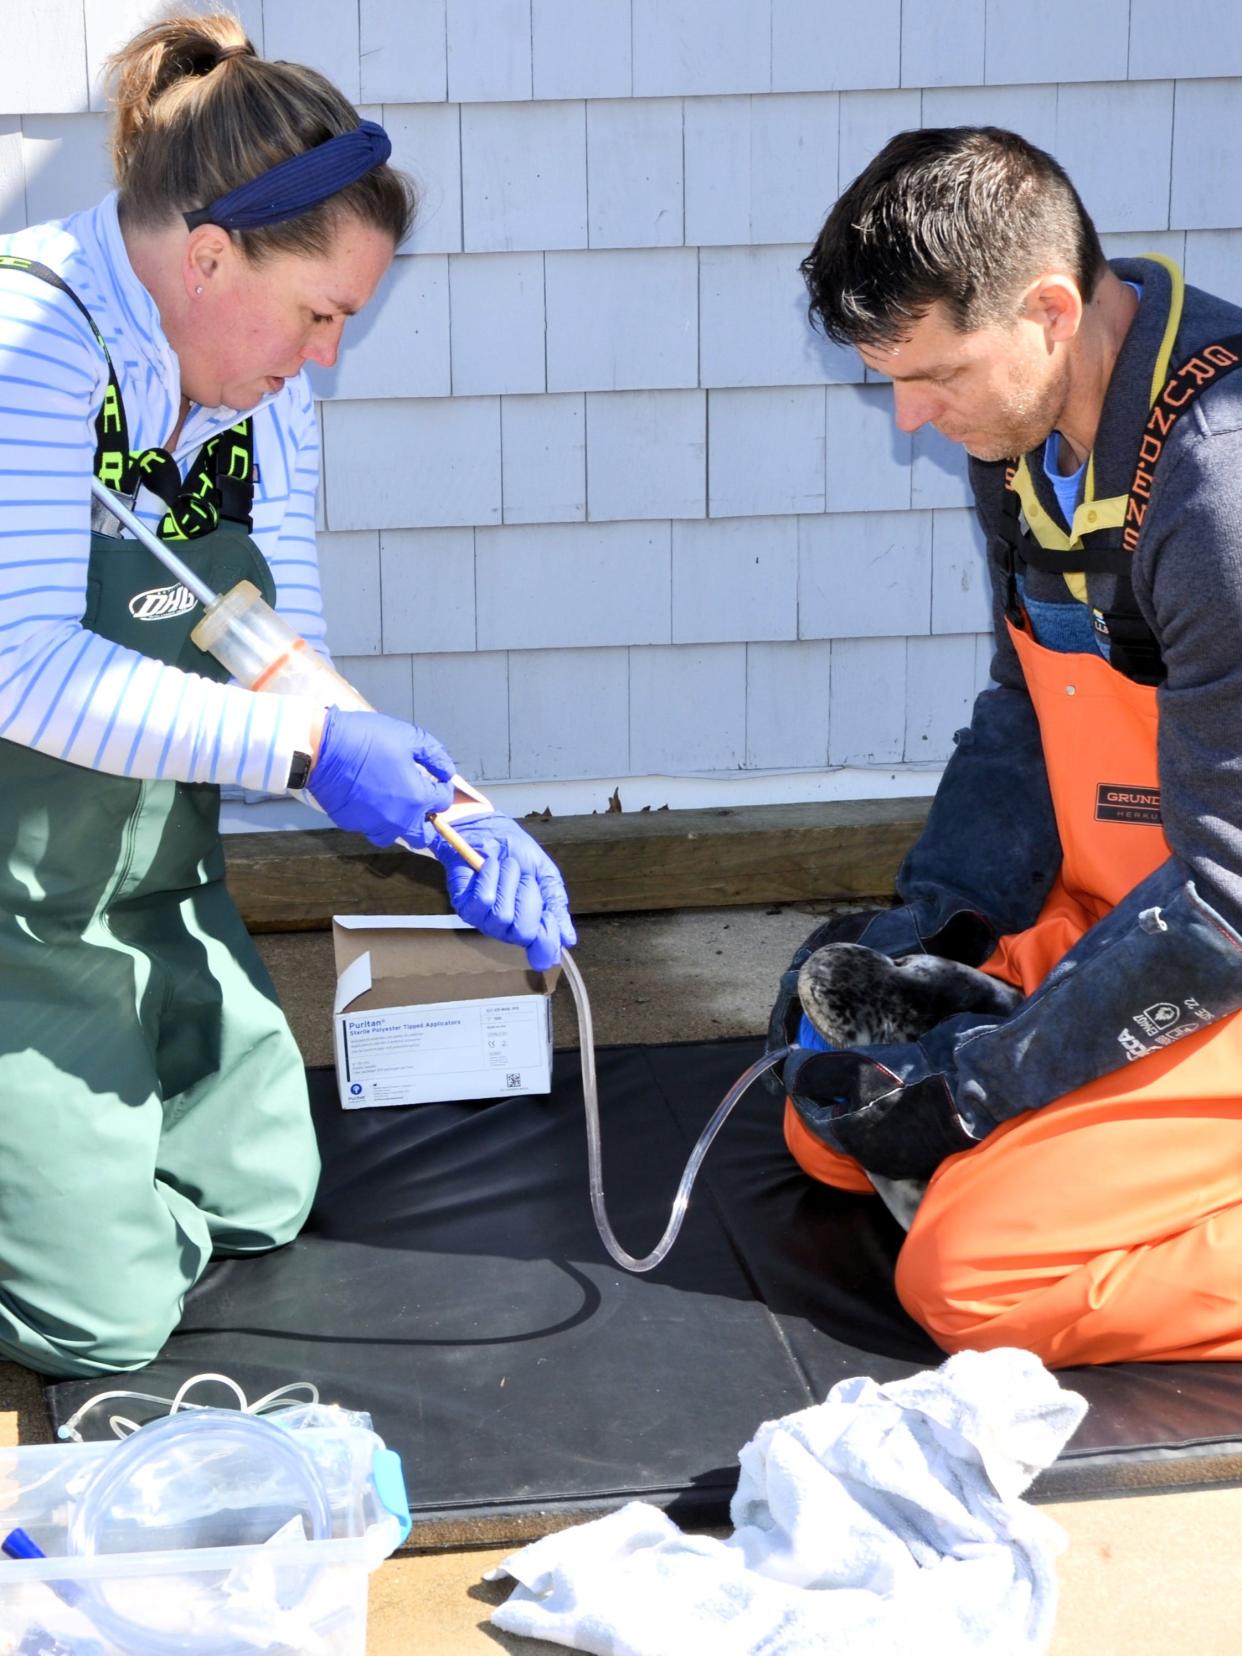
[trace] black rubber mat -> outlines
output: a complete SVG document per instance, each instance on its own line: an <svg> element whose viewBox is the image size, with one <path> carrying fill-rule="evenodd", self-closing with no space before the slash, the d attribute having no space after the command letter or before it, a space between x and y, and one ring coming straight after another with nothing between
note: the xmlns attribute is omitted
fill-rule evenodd
<svg viewBox="0 0 1242 1656"><path fill-rule="evenodd" d="M252 1398L291 1379L313 1379L326 1399L371 1411L378 1431L402 1453L419 1540L518 1538L557 1519L644 1498L668 1507L683 1523L723 1522L736 1477L736 1452L761 1422L820 1400L835 1381L860 1372L888 1380L937 1363L942 1355L897 1304L891 1269L902 1235L877 1199L834 1192L805 1178L783 1148L779 1107L757 1084L710 1151L680 1239L663 1266L641 1278L617 1269L605 1254L590 1217L577 1057L559 1053L553 1095L356 1112L341 1111L331 1070L309 1074L325 1168L319 1199L305 1235L268 1257L216 1264L189 1299L183 1324L158 1360L126 1384L169 1396L186 1376L208 1370L232 1375ZM1083 1428L1038 1489L1045 1497L1242 1481L1242 1367L1180 1364L1069 1371L1065 1378L1092 1402ZM689 1146L728 1085L758 1052L754 1041L609 1050L599 1054L609 1212L625 1246L640 1254L658 1238ZM48 1399L57 1425L102 1385L84 1381L49 1384Z"/></svg>

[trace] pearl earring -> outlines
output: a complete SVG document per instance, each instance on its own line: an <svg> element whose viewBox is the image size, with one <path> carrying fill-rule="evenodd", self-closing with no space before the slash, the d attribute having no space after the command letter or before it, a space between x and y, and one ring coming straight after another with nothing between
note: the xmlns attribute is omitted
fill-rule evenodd
<svg viewBox="0 0 1242 1656"><path fill-rule="evenodd" d="M201 296L204 290L203 287L200 285L195 287L195 293Z"/></svg>

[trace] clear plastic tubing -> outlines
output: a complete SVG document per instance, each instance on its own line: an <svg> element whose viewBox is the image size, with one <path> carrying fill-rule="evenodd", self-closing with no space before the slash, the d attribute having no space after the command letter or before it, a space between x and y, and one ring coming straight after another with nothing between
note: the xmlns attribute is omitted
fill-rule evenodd
<svg viewBox="0 0 1242 1656"><path fill-rule="evenodd" d="M342 707L366 707L364 699L307 648L303 640L270 610L252 584L242 582L214 604L192 633L196 643L223 663L239 681L259 690L307 694L311 684L326 700ZM615 1263L632 1272L649 1272L667 1256L680 1230L692 1187L706 1152L725 1120L751 1082L785 1056L784 1051L762 1058L743 1074L722 1101L694 1147L679 1184L666 1230L654 1250L640 1259L622 1248L607 1218L602 1171L602 1151L591 1012L585 986L571 955L564 951L561 961L574 999L579 1030L588 1147L590 1200L595 1223L605 1247Z"/></svg>
<svg viewBox="0 0 1242 1656"><path fill-rule="evenodd" d="M256 690L307 694L310 682L328 701L343 708L368 708L366 700L324 662L264 602L253 585L244 581L221 598L209 589L113 495L92 478L92 491L205 605L207 612L193 631L195 643L222 662L238 681ZM588 1149L590 1205L599 1235L613 1261L630 1272L645 1273L659 1265L671 1250L683 1223L692 1188L705 1156L721 1127L752 1082L787 1056L788 1048L765 1055L747 1068L725 1095L697 1141L682 1173L665 1231L653 1251L636 1258L621 1246L608 1220L604 1191L598 1093L595 1069L593 1025L585 985L569 951L562 952L561 962L574 999L578 1026Z"/></svg>
<svg viewBox="0 0 1242 1656"><path fill-rule="evenodd" d="M665 1231L651 1253L637 1258L621 1246L609 1222L605 1203L598 1095L594 1057L594 1035L589 1002L583 980L569 951L562 951L561 963L574 999L578 1025L588 1150L590 1203L596 1227L608 1253L617 1264L634 1273L645 1273L657 1267L669 1253L681 1229L693 1185L711 1144L731 1112L753 1081L787 1057L788 1048L766 1054L749 1066L726 1093L695 1144L681 1176Z"/></svg>
<svg viewBox="0 0 1242 1656"><path fill-rule="evenodd" d="M365 700L307 647L302 639L269 609L254 586L244 581L213 603L192 634L196 643L223 663L236 679L254 689L299 694L314 692L339 707L367 707ZM682 1226L691 1189L708 1148L739 1098L758 1075L781 1060L785 1052L764 1057L746 1071L723 1100L694 1147L679 1184L666 1230L654 1250L641 1259L623 1249L610 1225L605 1206L600 1125L591 1012L585 986L572 957L565 951L560 958L574 999L579 1030L588 1149L590 1201L595 1222L605 1247L615 1263L632 1272L649 1272L667 1256Z"/></svg>

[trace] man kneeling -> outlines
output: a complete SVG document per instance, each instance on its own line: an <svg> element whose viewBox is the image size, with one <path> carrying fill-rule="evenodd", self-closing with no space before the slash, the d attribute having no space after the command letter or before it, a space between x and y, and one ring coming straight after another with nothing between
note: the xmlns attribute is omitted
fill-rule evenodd
<svg viewBox="0 0 1242 1656"><path fill-rule="evenodd" d="M1185 285L1175 264L1158 256L1106 262L1090 218L1060 165L1016 135L991 128L906 132L893 139L836 203L803 267L815 320L893 382L896 424L909 433L928 423L967 450L976 508L987 541L996 639L992 686L980 695L935 797L926 828L900 870L897 908L830 923L798 953L773 1016L774 1043L798 1039L797 973L815 947L851 943L897 963L926 958L925 981L945 980L934 958L979 968L999 994L974 989L896 1037L843 1023L831 1051L796 1048L786 1067L786 1139L812 1176L857 1190L888 1179L928 1181L898 1262L897 1287L907 1309L946 1349L1022 1345L1052 1363L1242 1358L1242 786L1242 374L1242 310ZM880 973L899 999L920 977Z"/></svg>

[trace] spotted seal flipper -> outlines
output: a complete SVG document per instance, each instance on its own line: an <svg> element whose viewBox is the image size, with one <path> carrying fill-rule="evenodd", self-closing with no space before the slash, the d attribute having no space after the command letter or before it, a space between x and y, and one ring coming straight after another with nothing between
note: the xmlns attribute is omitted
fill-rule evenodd
<svg viewBox="0 0 1242 1656"><path fill-rule="evenodd" d="M826 1041L841 1048L911 1042L954 1013L972 1011L1007 1016L1024 998L1019 990L969 966L932 955L911 955L895 960L859 944L831 943L813 953L802 966L798 980L798 997L812 1025Z"/></svg>

